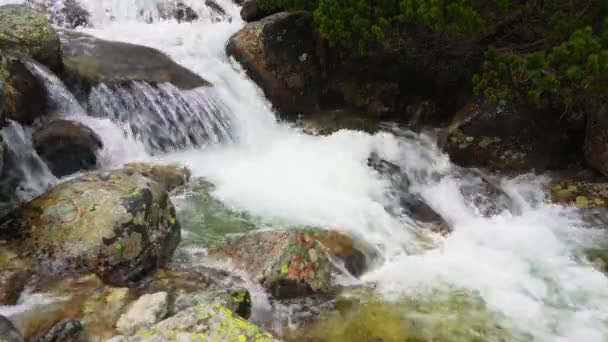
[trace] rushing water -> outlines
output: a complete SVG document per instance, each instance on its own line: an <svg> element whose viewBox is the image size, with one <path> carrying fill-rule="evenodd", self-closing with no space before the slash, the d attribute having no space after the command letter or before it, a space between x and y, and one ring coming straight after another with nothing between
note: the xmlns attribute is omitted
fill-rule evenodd
<svg viewBox="0 0 608 342"><path fill-rule="evenodd" d="M82 0L81 4L92 14L93 27L83 31L101 38L145 45L161 50L178 62L214 84L214 93L227 116L218 118L222 130L228 131L234 141L196 146L201 144L175 144L188 149L163 155L162 159L188 165L195 175L205 177L217 186L214 195L225 203L276 223L286 225L312 225L345 231L374 245L382 256L382 263L362 278L364 282L375 283L380 291L388 293L425 294L431 289L465 289L479 294L491 310L502 314L517 328L531 335L538 341L608 341L608 278L593 268L581 255L587 241L600 234L584 227L575 211L545 203L543 188L548 179L530 175L500 181L501 186L515 201L518 209L489 216L483 215L483 204L463 195L463 189L480 181L474 174L462 175L436 147L431 137L400 131L390 131L373 135L355 131L341 131L326 137L308 135L276 120L270 105L239 65L226 56L224 46L229 37L244 25L232 0L217 1L234 20L217 22L201 1L190 1L201 18L190 24L159 20L158 5L162 0ZM423 225L387 209L397 204L390 191L391 181L366 165L371 152L400 166L412 181L411 191L416 192L450 223L453 232L444 237L424 233ZM132 160L150 158L145 145L134 133L125 126L87 117L83 113L70 113L95 129L106 143L103 162L108 168ZM171 119L171 109L162 109L155 114ZM105 93L105 98L121 95ZM83 111L77 107L68 112Z"/></svg>

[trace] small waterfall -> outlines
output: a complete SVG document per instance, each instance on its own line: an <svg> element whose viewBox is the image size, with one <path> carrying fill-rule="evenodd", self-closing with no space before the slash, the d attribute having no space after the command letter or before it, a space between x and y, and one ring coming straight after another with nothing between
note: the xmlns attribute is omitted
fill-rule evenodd
<svg viewBox="0 0 608 342"><path fill-rule="evenodd" d="M124 123L134 137L143 141L148 151L152 153L165 152L211 144L217 144L233 140L231 133L231 121L226 108L219 100L213 89L209 87L204 87L193 90L183 91L170 84L161 84L153 86L145 82L133 82L128 85L110 86L103 84L94 88L89 97L89 104L91 112L94 116L108 117L115 121Z"/></svg>
<svg viewBox="0 0 608 342"><path fill-rule="evenodd" d="M51 186L56 183L57 180L50 171L44 161L42 161L34 149L32 141L32 132L31 128L26 128L15 122L12 121L0 131L6 148L3 150L2 181L0 184L0 216L3 216L22 202L33 198L46 190Z"/></svg>

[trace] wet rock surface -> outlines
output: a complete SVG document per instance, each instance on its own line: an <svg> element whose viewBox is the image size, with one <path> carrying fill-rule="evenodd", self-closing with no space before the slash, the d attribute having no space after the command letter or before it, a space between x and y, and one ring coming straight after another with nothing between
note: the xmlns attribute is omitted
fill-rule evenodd
<svg viewBox="0 0 608 342"><path fill-rule="evenodd" d="M247 25L230 39L226 49L228 53L241 63L252 79L259 84L278 111L286 115L295 115L299 113L311 113L318 107L318 95L320 83L320 68L315 51L315 36L311 14L304 12L284 13L278 13Z"/></svg>
<svg viewBox="0 0 608 342"><path fill-rule="evenodd" d="M599 111L588 115L584 146L584 153L587 163L592 167L603 174L604 176L608 176L608 136L607 132L608 124L608 106L604 105Z"/></svg>
<svg viewBox="0 0 608 342"><path fill-rule="evenodd" d="M190 89L203 86L209 86L209 83L189 70L177 64L164 54L154 49L142 46L103 40L81 33L68 31L62 34L61 39L65 69L63 78L74 88L87 90L100 83L108 85L116 84L120 85L133 81L144 81L154 84L168 82L182 89Z"/></svg>
<svg viewBox="0 0 608 342"><path fill-rule="evenodd" d="M129 163L124 166L122 170L129 175L138 173L159 183L164 190L168 192L172 191L181 186L185 185L190 179L190 172L187 168L176 165L168 165L148 163Z"/></svg>
<svg viewBox="0 0 608 342"><path fill-rule="evenodd" d="M45 16L29 7L24 5L5 5L0 7L0 50L7 51L31 57L41 63L56 71L60 70L62 66L61 51L60 43L57 34Z"/></svg>
<svg viewBox="0 0 608 342"><path fill-rule="evenodd" d="M39 155L47 164L54 175L58 177L62 177L80 171L96 169L97 163L97 154L103 145L100 137L88 127L78 122L66 120L58 120L50 123L40 130L36 131L33 136L34 146Z"/></svg>
<svg viewBox="0 0 608 342"><path fill-rule="evenodd" d="M47 111L47 91L43 84L28 68L23 58L19 58L14 55L4 53L0 49L0 101L2 104L2 125L5 125L5 120L10 119L25 124L30 124L37 118L45 115Z"/></svg>
<svg viewBox="0 0 608 342"><path fill-rule="evenodd" d="M353 240L341 233L310 229L312 230L280 231L262 231L236 236L225 246L209 253L212 260L229 260L238 268L244 270L252 279L261 283L270 293L275 298L289 298L329 291L332 279L332 273L337 271L332 263L332 258L341 261L349 272L355 276L359 275L367 268L368 256L358 248Z"/></svg>
<svg viewBox="0 0 608 342"><path fill-rule="evenodd" d="M4 225L17 236L24 238L25 250L32 254L38 262L40 271L47 274L94 271L109 284L121 285L140 279L168 261L180 240L180 228L175 216L175 210L165 191L155 182L140 175L128 175L120 171L87 175L58 185L39 197L28 203L5 220Z"/></svg>
<svg viewBox="0 0 608 342"><path fill-rule="evenodd" d="M35 340L38 342L85 342L87 341L81 321L75 320L66 320L60 322L55 325L47 332L43 334Z"/></svg>

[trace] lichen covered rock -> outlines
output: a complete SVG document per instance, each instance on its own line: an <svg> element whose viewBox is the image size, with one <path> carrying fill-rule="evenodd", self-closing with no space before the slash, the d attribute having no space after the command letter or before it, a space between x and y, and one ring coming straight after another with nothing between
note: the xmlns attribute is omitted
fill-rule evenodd
<svg viewBox="0 0 608 342"><path fill-rule="evenodd" d="M298 231L260 231L236 237L225 246L211 253L210 257L214 259L229 259L237 267L245 271L251 278L260 282L276 298L291 298L329 290L331 284L332 272L336 271L332 266L331 258L341 260L352 274L359 275L364 271L367 264L367 257L361 250L357 249L353 240L341 233L317 230L300 230Z"/></svg>
<svg viewBox="0 0 608 342"><path fill-rule="evenodd" d="M318 105L318 96L320 84L320 68L316 53L315 36L312 15L305 12L284 13L284 11L265 18L259 21L250 23L232 37L227 46L227 52L242 64L253 80L257 82L264 91L266 95L281 114L291 115L314 112Z"/></svg>
<svg viewBox="0 0 608 342"><path fill-rule="evenodd" d="M45 16L29 7L22 5L5 5L0 7L0 50L18 53L30 56L39 62L46 65L53 70L61 70L61 51L59 39L55 31Z"/></svg>
<svg viewBox="0 0 608 342"><path fill-rule="evenodd" d="M55 120L40 130L35 132L33 136L34 146L38 154L47 164L54 175L58 177L62 177L79 171L95 169L97 162L97 153L104 146L100 137L88 127L78 122L67 120Z"/></svg>
<svg viewBox="0 0 608 342"><path fill-rule="evenodd" d="M123 285L140 279L168 261L180 241L180 229L175 217L175 210L166 192L155 182L138 174L130 175L120 171L86 175L58 185L24 206L5 221L5 228L14 231L14 235L26 237L24 250L31 252L38 261L39 269L44 273L95 272L108 284Z"/></svg>
<svg viewBox="0 0 608 342"><path fill-rule="evenodd" d="M230 309L218 304L211 306L201 305L190 308L175 315L159 323L148 330L139 331L136 336L127 338L126 341L131 342L147 341L148 342L161 342L170 340L185 341L239 341L237 342L248 341L267 342L278 341L268 333L263 332L256 326L236 315Z"/></svg>

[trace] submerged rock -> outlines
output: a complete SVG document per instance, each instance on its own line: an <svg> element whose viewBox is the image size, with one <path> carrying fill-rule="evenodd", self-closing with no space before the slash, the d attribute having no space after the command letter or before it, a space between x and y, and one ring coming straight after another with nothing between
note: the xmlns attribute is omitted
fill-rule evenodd
<svg viewBox="0 0 608 342"><path fill-rule="evenodd" d="M145 81L152 84L168 82L182 89L189 89L211 85L199 76L176 63L160 51L147 47L103 40L82 33L67 31L62 34L61 40L65 68L64 77L69 85L79 90L87 92L92 87L100 83L104 83L110 86L115 84L119 85L134 81Z"/></svg>
<svg viewBox="0 0 608 342"><path fill-rule="evenodd" d="M0 44L0 103L2 103L2 125L6 119L13 120L23 124L30 124L37 118L46 114L47 108L47 91L44 85L26 66L25 62L21 59L13 55L5 54L1 51L2 48Z"/></svg>
<svg viewBox="0 0 608 342"><path fill-rule="evenodd" d="M122 170L129 175L138 173L159 183L164 190L170 192L177 188L186 184L190 179L190 170L185 167L181 167L177 165L167 165L148 163L134 162L136 163L129 163L124 166Z"/></svg>
<svg viewBox="0 0 608 342"><path fill-rule="evenodd" d="M175 20L179 23L186 22L190 22L198 20L199 18L198 14L191 7L187 5L182 1L174 1L170 2L160 2L156 5L161 19L168 20Z"/></svg>
<svg viewBox="0 0 608 342"><path fill-rule="evenodd" d="M45 12L53 24L70 29L74 29L80 27L85 27L89 26L90 13L84 9L82 7L76 0L64 0L59 4L53 0L26 0L26 4L41 12Z"/></svg>
<svg viewBox="0 0 608 342"><path fill-rule="evenodd" d="M34 146L38 154L47 164L54 175L58 177L62 177L79 171L95 169L97 162L97 153L104 146L100 137L88 127L78 122L66 120L58 120L50 123L40 130L36 131L33 136Z"/></svg>
<svg viewBox="0 0 608 342"><path fill-rule="evenodd" d="M61 70L61 49L59 39L55 31L45 16L29 7L24 5L5 5L0 7L0 50L17 53L29 56L41 63L56 71Z"/></svg>
<svg viewBox="0 0 608 342"><path fill-rule="evenodd" d="M237 236L225 246L209 254L213 260L229 260L238 268L244 271L253 279L261 283L276 298L289 298L325 292L331 288L332 272L337 271L332 263L332 259L341 261L350 273L357 276L364 272L368 263L368 256L356 246L354 241L339 232L312 230L282 231L259 231Z"/></svg>
<svg viewBox="0 0 608 342"><path fill-rule="evenodd" d="M11 321L4 317L5 316L0 316L0 342L24 342L24 340Z"/></svg>
<svg viewBox="0 0 608 342"><path fill-rule="evenodd" d="M312 14L305 12L296 12L292 13L278 13L257 22L250 23L232 37L227 46L227 52L241 63L252 79L258 83L272 103L280 113L290 115L314 112L318 107L318 95L320 84L320 68L315 51L316 43Z"/></svg>
<svg viewBox="0 0 608 342"><path fill-rule="evenodd" d="M247 213L235 209L223 203L213 196L214 185L202 179L198 178L188 183L186 186L178 188L172 192L172 196L178 208L178 214L180 218L180 226L191 235L189 240L195 242L197 247L203 247L211 249L223 246L226 242L226 236L229 234L245 233L256 229L256 218Z"/></svg>
<svg viewBox="0 0 608 342"><path fill-rule="evenodd" d="M91 174L58 185L25 205L5 221L5 227L24 238L24 251L30 252L38 260L39 268L43 273L94 272L109 284L122 285L138 280L166 263L171 257L180 240L180 228L175 216L175 210L166 192L155 182L138 174L128 175L120 171Z"/></svg>

